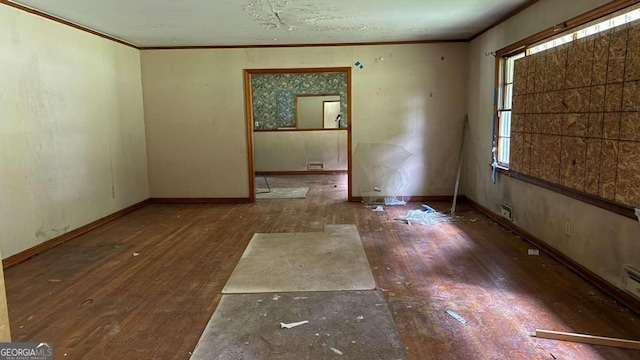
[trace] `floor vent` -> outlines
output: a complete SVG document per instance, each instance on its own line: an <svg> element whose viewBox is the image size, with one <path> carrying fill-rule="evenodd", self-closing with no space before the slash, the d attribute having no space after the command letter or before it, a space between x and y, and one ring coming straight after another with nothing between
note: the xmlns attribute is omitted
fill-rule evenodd
<svg viewBox="0 0 640 360"><path fill-rule="evenodd" d="M625 271L624 286L625 290L640 300L640 271L639 271L628 266L626 266Z"/></svg>

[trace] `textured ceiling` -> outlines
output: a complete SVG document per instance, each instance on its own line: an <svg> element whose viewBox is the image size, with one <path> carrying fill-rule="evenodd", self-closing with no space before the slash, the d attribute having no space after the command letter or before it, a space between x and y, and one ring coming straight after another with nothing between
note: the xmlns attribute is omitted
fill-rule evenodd
<svg viewBox="0 0 640 360"><path fill-rule="evenodd" d="M20 0L15 2L55 16L142 47L169 46L322 44L327 43L377 42L468 39L510 12L525 4L530 0L307 0L53 0Z"/></svg>

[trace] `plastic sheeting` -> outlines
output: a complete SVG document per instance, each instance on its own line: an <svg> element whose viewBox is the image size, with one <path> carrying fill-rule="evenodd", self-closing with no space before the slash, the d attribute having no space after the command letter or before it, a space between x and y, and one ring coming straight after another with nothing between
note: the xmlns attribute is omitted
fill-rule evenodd
<svg viewBox="0 0 640 360"><path fill-rule="evenodd" d="M355 187L360 190L359 194L366 202L371 203L383 200L385 205L404 205L410 198L403 192L411 180L403 165L413 154L401 146L397 145L378 143L358 143L353 156L355 178L359 181Z"/></svg>

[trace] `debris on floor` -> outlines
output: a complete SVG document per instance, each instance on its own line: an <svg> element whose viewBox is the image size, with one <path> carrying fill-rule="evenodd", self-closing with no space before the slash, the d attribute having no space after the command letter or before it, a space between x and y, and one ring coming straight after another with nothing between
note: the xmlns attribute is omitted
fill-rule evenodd
<svg viewBox="0 0 640 360"><path fill-rule="evenodd" d="M446 313L450 315L452 317L460 322L460 323L465 324L468 322L465 319L455 312L451 310L447 310Z"/></svg>
<svg viewBox="0 0 640 360"><path fill-rule="evenodd" d="M48 281L52 283L57 283L62 281L59 279L48 279Z"/></svg>
<svg viewBox="0 0 640 360"><path fill-rule="evenodd" d="M303 321L296 322L290 323L280 323L282 329L283 328L290 329L295 327L309 323L309 321L305 320Z"/></svg>
<svg viewBox="0 0 640 360"><path fill-rule="evenodd" d="M344 355L343 352L342 352L339 350L335 348L331 347L329 348L335 353L339 355Z"/></svg>
<svg viewBox="0 0 640 360"><path fill-rule="evenodd" d="M475 222L480 218L472 218L464 216L450 215L435 211L431 213L428 209L426 210L420 209L422 210L410 210L406 216L400 216L395 219L397 220L406 221L408 225L416 224L425 225L435 225L443 223L465 223L463 222L471 223Z"/></svg>
<svg viewBox="0 0 640 360"><path fill-rule="evenodd" d="M423 204L422 207L422 211L426 212L427 213L434 213L437 211L429 206L430 205Z"/></svg>
<svg viewBox="0 0 640 360"><path fill-rule="evenodd" d="M375 212L380 212L384 211L384 208L382 206L378 206L374 208L371 210Z"/></svg>
<svg viewBox="0 0 640 360"><path fill-rule="evenodd" d="M538 256L540 253L538 249L528 249L528 255L534 256Z"/></svg>
<svg viewBox="0 0 640 360"><path fill-rule="evenodd" d="M138 252L134 252L132 255L135 257L139 256L140 254Z"/></svg>

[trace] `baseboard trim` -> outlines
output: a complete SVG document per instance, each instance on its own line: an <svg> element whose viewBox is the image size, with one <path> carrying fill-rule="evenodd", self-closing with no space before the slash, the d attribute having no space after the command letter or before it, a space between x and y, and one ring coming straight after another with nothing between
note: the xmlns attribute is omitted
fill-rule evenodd
<svg viewBox="0 0 640 360"><path fill-rule="evenodd" d="M259 171L255 172L255 176L270 175L317 175L340 174L347 174L349 170L302 170L300 171Z"/></svg>
<svg viewBox="0 0 640 360"><path fill-rule="evenodd" d="M452 202L454 195L434 195L432 196L410 196L409 202ZM359 202L363 201L363 197L358 196L354 196L348 201ZM459 195L457 202L460 203L467 201L466 195Z"/></svg>
<svg viewBox="0 0 640 360"><path fill-rule="evenodd" d="M528 242L534 245L568 268L575 273L630 309L632 311L640 315L640 301L629 294L610 283L601 277L545 242L523 229L488 209L472 199L467 199L467 204L491 218L501 225L519 235Z"/></svg>
<svg viewBox="0 0 640 360"><path fill-rule="evenodd" d="M249 203L251 202L250 198L245 198L150 198L150 203L159 204L209 204L232 203Z"/></svg>
<svg viewBox="0 0 640 360"><path fill-rule="evenodd" d="M94 221L62 235L56 237L2 260L2 266L5 269L23 262L52 248L62 244L79 236L137 210L149 204L151 202L147 199L127 207L109 215Z"/></svg>

